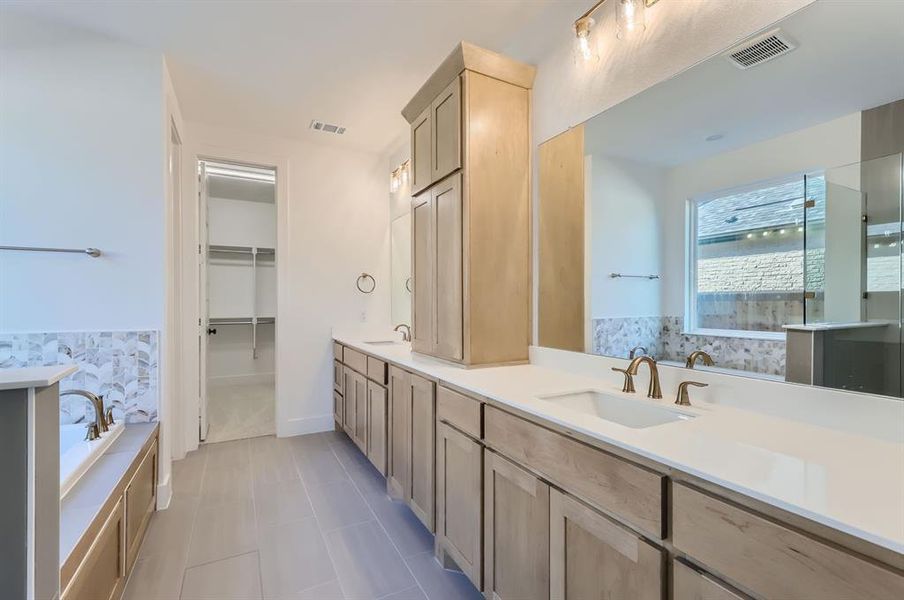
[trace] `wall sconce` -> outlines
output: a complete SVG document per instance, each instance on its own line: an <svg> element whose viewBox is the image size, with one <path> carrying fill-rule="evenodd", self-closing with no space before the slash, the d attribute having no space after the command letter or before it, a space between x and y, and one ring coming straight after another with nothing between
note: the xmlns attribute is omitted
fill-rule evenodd
<svg viewBox="0 0 904 600"><path fill-rule="evenodd" d="M617 39L625 39L642 32L645 28L645 9L654 4L659 0L613 0L616 4ZM594 39L593 28L595 22L591 15L607 1L600 0L574 22L574 27L576 42L574 54L576 62L592 63L599 61L598 44Z"/></svg>
<svg viewBox="0 0 904 600"><path fill-rule="evenodd" d="M400 169L398 168L391 173L390 184L390 189L391 193L396 193L399 189L401 184Z"/></svg>
<svg viewBox="0 0 904 600"><path fill-rule="evenodd" d="M390 190L392 194L398 191L403 187L407 186L409 182L410 164L410 159L404 162L391 173L390 184Z"/></svg>

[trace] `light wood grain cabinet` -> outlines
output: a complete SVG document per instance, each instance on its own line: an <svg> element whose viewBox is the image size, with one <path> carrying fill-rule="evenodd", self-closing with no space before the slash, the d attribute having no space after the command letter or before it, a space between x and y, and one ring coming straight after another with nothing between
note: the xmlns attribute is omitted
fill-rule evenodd
<svg viewBox="0 0 904 600"><path fill-rule="evenodd" d="M440 559L446 565L446 559L451 559L478 589L482 589L483 511L483 449L481 444L446 424L439 421L437 425L436 478L436 544Z"/></svg>
<svg viewBox="0 0 904 600"><path fill-rule="evenodd" d="M549 596L549 486L538 478L494 452L485 451L484 525L484 592L487 597L503 600L546 600Z"/></svg>
<svg viewBox="0 0 904 600"><path fill-rule="evenodd" d="M733 504L682 484L674 484L672 488L672 529L674 546L722 577L763 598L838 600L856 598L860 600L890 600L904 598L904 576L858 556L799 532Z"/></svg>
<svg viewBox="0 0 904 600"><path fill-rule="evenodd" d="M672 576L673 600L745 600L746 597L731 590L711 576L692 567L678 560L674 560L672 568Z"/></svg>
<svg viewBox="0 0 904 600"><path fill-rule="evenodd" d="M334 390L333 395L333 407L334 421L336 425L336 430L341 430L343 421L343 414L344 400L342 395Z"/></svg>
<svg viewBox="0 0 904 600"><path fill-rule="evenodd" d="M61 595L62 600L114 600L120 597L125 581L126 570L125 559L125 514L123 502L121 498L112 509L76 571Z"/></svg>
<svg viewBox="0 0 904 600"><path fill-rule="evenodd" d="M343 367L344 388L342 418L342 422L343 428L350 438L354 438L355 416L355 389L354 380L356 373L348 367Z"/></svg>
<svg viewBox="0 0 904 600"><path fill-rule="evenodd" d="M343 423L345 431L365 455L367 451L367 381L364 376L346 366L344 370L345 380L345 393L343 397Z"/></svg>
<svg viewBox="0 0 904 600"><path fill-rule="evenodd" d="M664 551L656 547L565 493L552 488L550 496L550 594L554 600L583 600L589 598L622 598L634 600L661 600L665 588Z"/></svg>
<svg viewBox="0 0 904 600"><path fill-rule="evenodd" d="M150 519L156 507L157 493L158 447L156 441L144 456L126 488L124 494L125 523L126 571L130 571L137 557L139 549Z"/></svg>
<svg viewBox="0 0 904 600"><path fill-rule="evenodd" d="M410 373L391 365L389 372L389 440L387 474L387 491L393 498L407 500L407 491L410 485L409 471L410 465L410 423L409 410L411 399Z"/></svg>
<svg viewBox="0 0 904 600"><path fill-rule="evenodd" d="M367 457L382 475L386 475L387 441L387 404L388 396L386 388L372 381L367 381Z"/></svg>
<svg viewBox="0 0 904 600"><path fill-rule="evenodd" d="M409 409L411 427L410 442L410 488L408 496L410 508L431 532L434 532L435 486L435 387L433 382L417 375L411 373L411 397Z"/></svg>
<svg viewBox="0 0 904 600"><path fill-rule="evenodd" d="M344 385L343 368L342 363L337 360L333 360L333 380L334 390L341 395L343 394Z"/></svg>
<svg viewBox="0 0 904 600"><path fill-rule="evenodd" d="M413 189L413 232L412 239L414 284L413 313L413 350L466 364L493 364L526 361L530 332L530 93L535 68L467 44L459 45L402 111L411 126ZM428 153L423 149L429 139Z"/></svg>

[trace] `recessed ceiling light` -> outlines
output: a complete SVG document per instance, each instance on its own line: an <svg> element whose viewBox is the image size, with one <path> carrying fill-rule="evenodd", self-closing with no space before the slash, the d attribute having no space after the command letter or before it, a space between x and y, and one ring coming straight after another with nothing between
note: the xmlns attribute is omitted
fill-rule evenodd
<svg viewBox="0 0 904 600"><path fill-rule="evenodd" d="M704 141L711 142L720 140L724 138L724 134L713 134L706 137Z"/></svg>

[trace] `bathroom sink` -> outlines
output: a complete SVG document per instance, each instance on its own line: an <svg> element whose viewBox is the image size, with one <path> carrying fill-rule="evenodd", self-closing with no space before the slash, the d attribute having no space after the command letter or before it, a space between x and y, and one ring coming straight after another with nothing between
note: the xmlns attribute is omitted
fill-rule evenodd
<svg viewBox="0 0 904 600"><path fill-rule="evenodd" d="M541 400L580 413L612 422L631 428L638 429L652 427L678 421L692 419L696 416L665 406L661 406L644 399L629 399L593 390L586 390L574 392L537 396Z"/></svg>

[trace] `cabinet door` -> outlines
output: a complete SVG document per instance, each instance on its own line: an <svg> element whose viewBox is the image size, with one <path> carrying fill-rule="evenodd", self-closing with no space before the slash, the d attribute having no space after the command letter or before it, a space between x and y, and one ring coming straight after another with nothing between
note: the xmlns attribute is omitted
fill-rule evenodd
<svg viewBox="0 0 904 600"><path fill-rule="evenodd" d="M340 394L343 394L344 385L343 368L342 364L337 360L333 360L334 368L334 390Z"/></svg>
<svg viewBox="0 0 904 600"><path fill-rule="evenodd" d="M435 242L434 251L435 258L433 263L435 284L434 293L435 302L434 333L434 354L452 360L461 360L463 355L463 305L462 254L462 217L461 174L455 174L439 183L431 190L434 218L433 229Z"/></svg>
<svg viewBox="0 0 904 600"><path fill-rule="evenodd" d="M434 328L433 235L433 220L431 194L428 192L413 200L412 209L412 264L413 284L412 317L412 349L419 352L433 353Z"/></svg>
<svg viewBox="0 0 904 600"><path fill-rule="evenodd" d="M113 509L66 588L61 595L62 600L113 600L119 598L125 581L124 546L124 511L121 499Z"/></svg>
<svg viewBox="0 0 904 600"><path fill-rule="evenodd" d="M484 539L485 547L484 562L485 568L484 591L487 598L498 598L502 600L544 600L549 598L549 486L536 477L493 452L485 451L484 515L485 519Z"/></svg>
<svg viewBox="0 0 904 600"><path fill-rule="evenodd" d="M361 374L356 373L354 378L355 392L354 396L355 410L354 433L353 439L361 451L366 455L367 451L367 400L368 396L367 381Z"/></svg>
<svg viewBox="0 0 904 600"><path fill-rule="evenodd" d="M411 386L409 373L395 367L390 367L389 437L388 461L387 470L387 491L394 499L407 499L410 479L409 475L410 431L409 408L411 400Z"/></svg>
<svg viewBox="0 0 904 600"><path fill-rule="evenodd" d="M411 390L410 417L411 421L410 482L409 506L412 510L430 531L434 532L434 518L435 428L435 394L434 383L417 375L411 374Z"/></svg>
<svg viewBox="0 0 904 600"><path fill-rule="evenodd" d="M337 430L341 429L343 420L343 408L344 400L342 395L335 391L333 393L334 416L334 420L336 424Z"/></svg>
<svg viewBox="0 0 904 600"><path fill-rule="evenodd" d="M673 564L673 600L744 600L744 597L730 590L715 580L704 574L679 561L675 560Z"/></svg>
<svg viewBox="0 0 904 600"><path fill-rule="evenodd" d="M665 577L663 551L652 545L566 494L552 488L550 496L550 594L554 600L582 600L586 598L630 598L634 600L662 600Z"/></svg>
<svg viewBox="0 0 904 600"><path fill-rule="evenodd" d="M342 423L345 431L351 438L354 438L355 414L355 389L354 380L355 372L344 366L344 387L345 393L343 397L343 419Z"/></svg>
<svg viewBox="0 0 904 600"><path fill-rule="evenodd" d="M432 140L432 125L431 121L432 107L427 107L411 125L411 186L412 194L416 194L430 186L432 182L432 175L433 169L431 160L432 156L431 148Z"/></svg>
<svg viewBox="0 0 904 600"><path fill-rule="evenodd" d="M482 589L482 547L483 535L482 526L483 448L479 443L444 423L438 422L437 427L436 483L436 541L444 564L446 557L451 558L459 569L466 574L478 589Z"/></svg>
<svg viewBox="0 0 904 600"><path fill-rule="evenodd" d="M156 502L156 478L158 458L158 449L156 441L143 458L124 493L126 525L125 533L126 541L126 572L130 571L138 554L139 549L150 518L155 510Z"/></svg>
<svg viewBox="0 0 904 600"><path fill-rule="evenodd" d="M432 181L437 181L461 167L461 137L462 133L461 114L461 87L460 78L456 77L454 81L434 100L431 107L432 133Z"/></svg>
<svg viewBox="0 0 904 600"><path fill-rule="evenodd" d="M387 435L387 389L373 382L367 381L367 398L367 455L372 464L379 470L381 474L386 475Z"/></svg>

